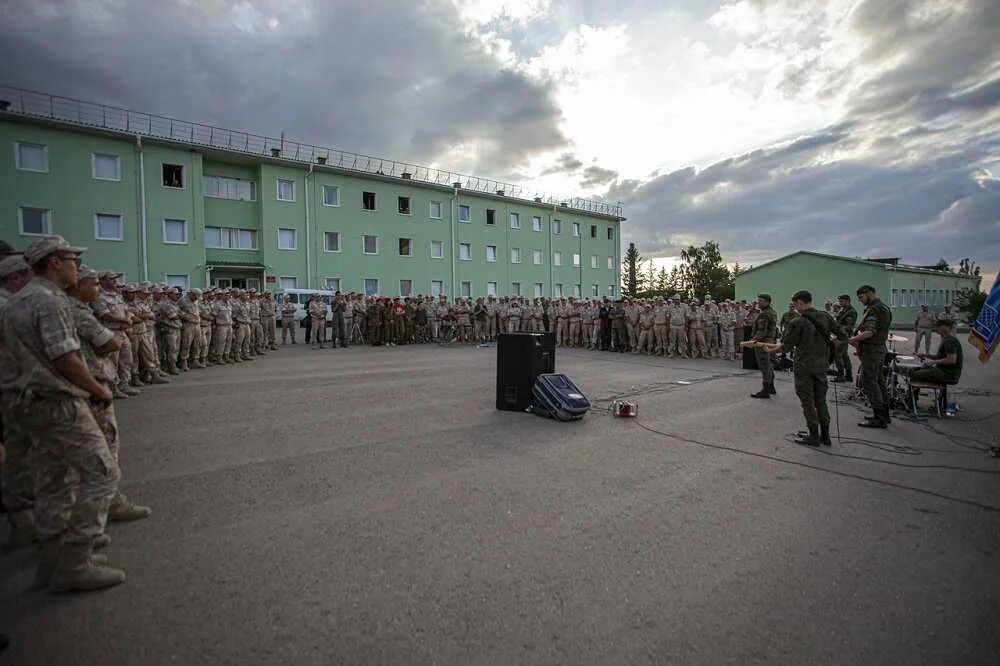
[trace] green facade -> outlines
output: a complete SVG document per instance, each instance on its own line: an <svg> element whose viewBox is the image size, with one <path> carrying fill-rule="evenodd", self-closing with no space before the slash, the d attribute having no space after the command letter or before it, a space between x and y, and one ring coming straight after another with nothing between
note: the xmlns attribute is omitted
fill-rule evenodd
<svg viewBox="0 0 1000 666"><path fill-rule="evenodd" d="M785 310L792 294L802 289L812 292L814 304L821 308L825 302L833 302L841 294L849 294L857 308L856 290L866 284L875 287L880 298L892 308L895 326L906 327L911 326L921 305L926 303L935 314L941 312L946 304L950 304L963 288L979 288L979 278L972 278L945 271L930 270L802 251L750 269L736 277L736 299L750 300L760 293L770 293L779 312Z"/></svg>
<svg viewBox="0 0 1000 666"><path fill-rule="evenodd" d="M123 271L128 281L149 280L201 287L217 284L325 289L329 279L339 279L341 291L364 292L365 279L378 280L378 294L396 296L408 283L413 294L440 290L450 295L495 293L553 296L619 295L620 216L396 177L357 172L316 163L254 155L192 143L88 127L9 113L0 114L0 144L9 147L0 164L0 238L23 250L34 238L21 229L19 208L48 210L49 232L60 234L75 244L89 247L84 262L99 269L112 268ZM205 195L204 176L230 178L253 183L255 198L249 201ZM45 147L47 172L18 169L18 143ZM253 247L228 249L218 247L219 228L253 232ZM103 180L93 177L93 154L118 156L119 179ZM111 240L97 238L96 214L121 216L122 238ZM182 167L180 188L164 185L164 164ZM278 179L293 182L291 201L279 200ZM165 225L185 231L182 242L167 242ZM340 205L325 205L324 188L337 188ZM377 236L377 253L365 254L363 244L363 236ZM375 194L375 211L363 207L365 193ZM327 233L339 233L339 248L327 246ZM409 214L399 211L399 196L409 198ZM279 239L295 236L287 249L279 246ZM410 256L400 255L400 238L410 249ZM511 214L519 215L520 229L512 229ZM469 206L469 222L460 219L463 206ZM469 246L469 259L460 258L463 243ZM520 263L511 261L514 250L520 250ZM494 224L487 224L487 210L493 210Z"/></svg>

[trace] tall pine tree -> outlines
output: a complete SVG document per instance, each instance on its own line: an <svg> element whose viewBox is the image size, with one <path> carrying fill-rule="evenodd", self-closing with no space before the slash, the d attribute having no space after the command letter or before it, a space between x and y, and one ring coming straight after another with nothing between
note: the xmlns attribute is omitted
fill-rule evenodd
<svg viewBox="0 0 1000 666"><path fill-rule="evenodd" d="M641 276L639 271L643 259L636 247L634 243L630 243L624 258L622 270L622 283L624 287L624 295L628 297L635 297L640 290L640 284Z"/></svg>

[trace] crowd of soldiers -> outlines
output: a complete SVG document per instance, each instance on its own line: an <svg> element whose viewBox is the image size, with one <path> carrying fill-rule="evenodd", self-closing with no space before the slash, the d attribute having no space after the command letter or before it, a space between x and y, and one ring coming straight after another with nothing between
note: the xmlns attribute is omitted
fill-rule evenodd
<svg viewBox="0 0 1000 666"><path fill-rule="evenodd" d="M316 292L305 305L307 341L318 347L358 344L378 346L450 341L477 343L494 341L501 332L553 332L558 346L673 357L737 359L736 347L743 336L743 327L751 325L757 314L757 304L727 300L717 303L710 298L684 300L678 293L670 299L612 299L492 297L459 298L452 302L446 297L418 296L402 298L372 297L337 292L329 304ZM280 307L283 343L296 344L296 306L288 297Z"/></svg>

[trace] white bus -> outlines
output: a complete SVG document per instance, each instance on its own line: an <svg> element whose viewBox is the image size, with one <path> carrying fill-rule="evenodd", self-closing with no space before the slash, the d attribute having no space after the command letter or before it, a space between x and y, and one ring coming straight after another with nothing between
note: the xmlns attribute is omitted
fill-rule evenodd
<svg viewBox="0 0 1000 666"><path fill-rule="evenodd" d="M328 307L333 299L333 292L322 290L296 289L285 289L278 291L276 295L277 311L277 318L280 323L281 319L281 308L284 302L285 296L289 296L292 302L296 304L295 320L298 324L306 315L306 308L312 294L319 293L321 297ZM330 316L328 311L328 323L330 320Z"/></svg>

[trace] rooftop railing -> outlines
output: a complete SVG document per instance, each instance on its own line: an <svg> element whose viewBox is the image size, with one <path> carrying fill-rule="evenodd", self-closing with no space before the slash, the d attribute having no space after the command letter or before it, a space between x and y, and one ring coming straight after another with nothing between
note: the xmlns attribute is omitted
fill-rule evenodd
<svg viewBox="0 0 1000 666"><path fill-rule="evenodd" d="M181 142L203 147L301 163L323 165L345 170L403 179L449 187L457 183L462 189L491 194L498 194L570 209L621 218L622 205L576 197L566 198L544 192L534 191L519 185L403 162L327 148L281 138L270 137L101 104L7 86L0 85L0 113L23 115L136 136Z"/></svg>

